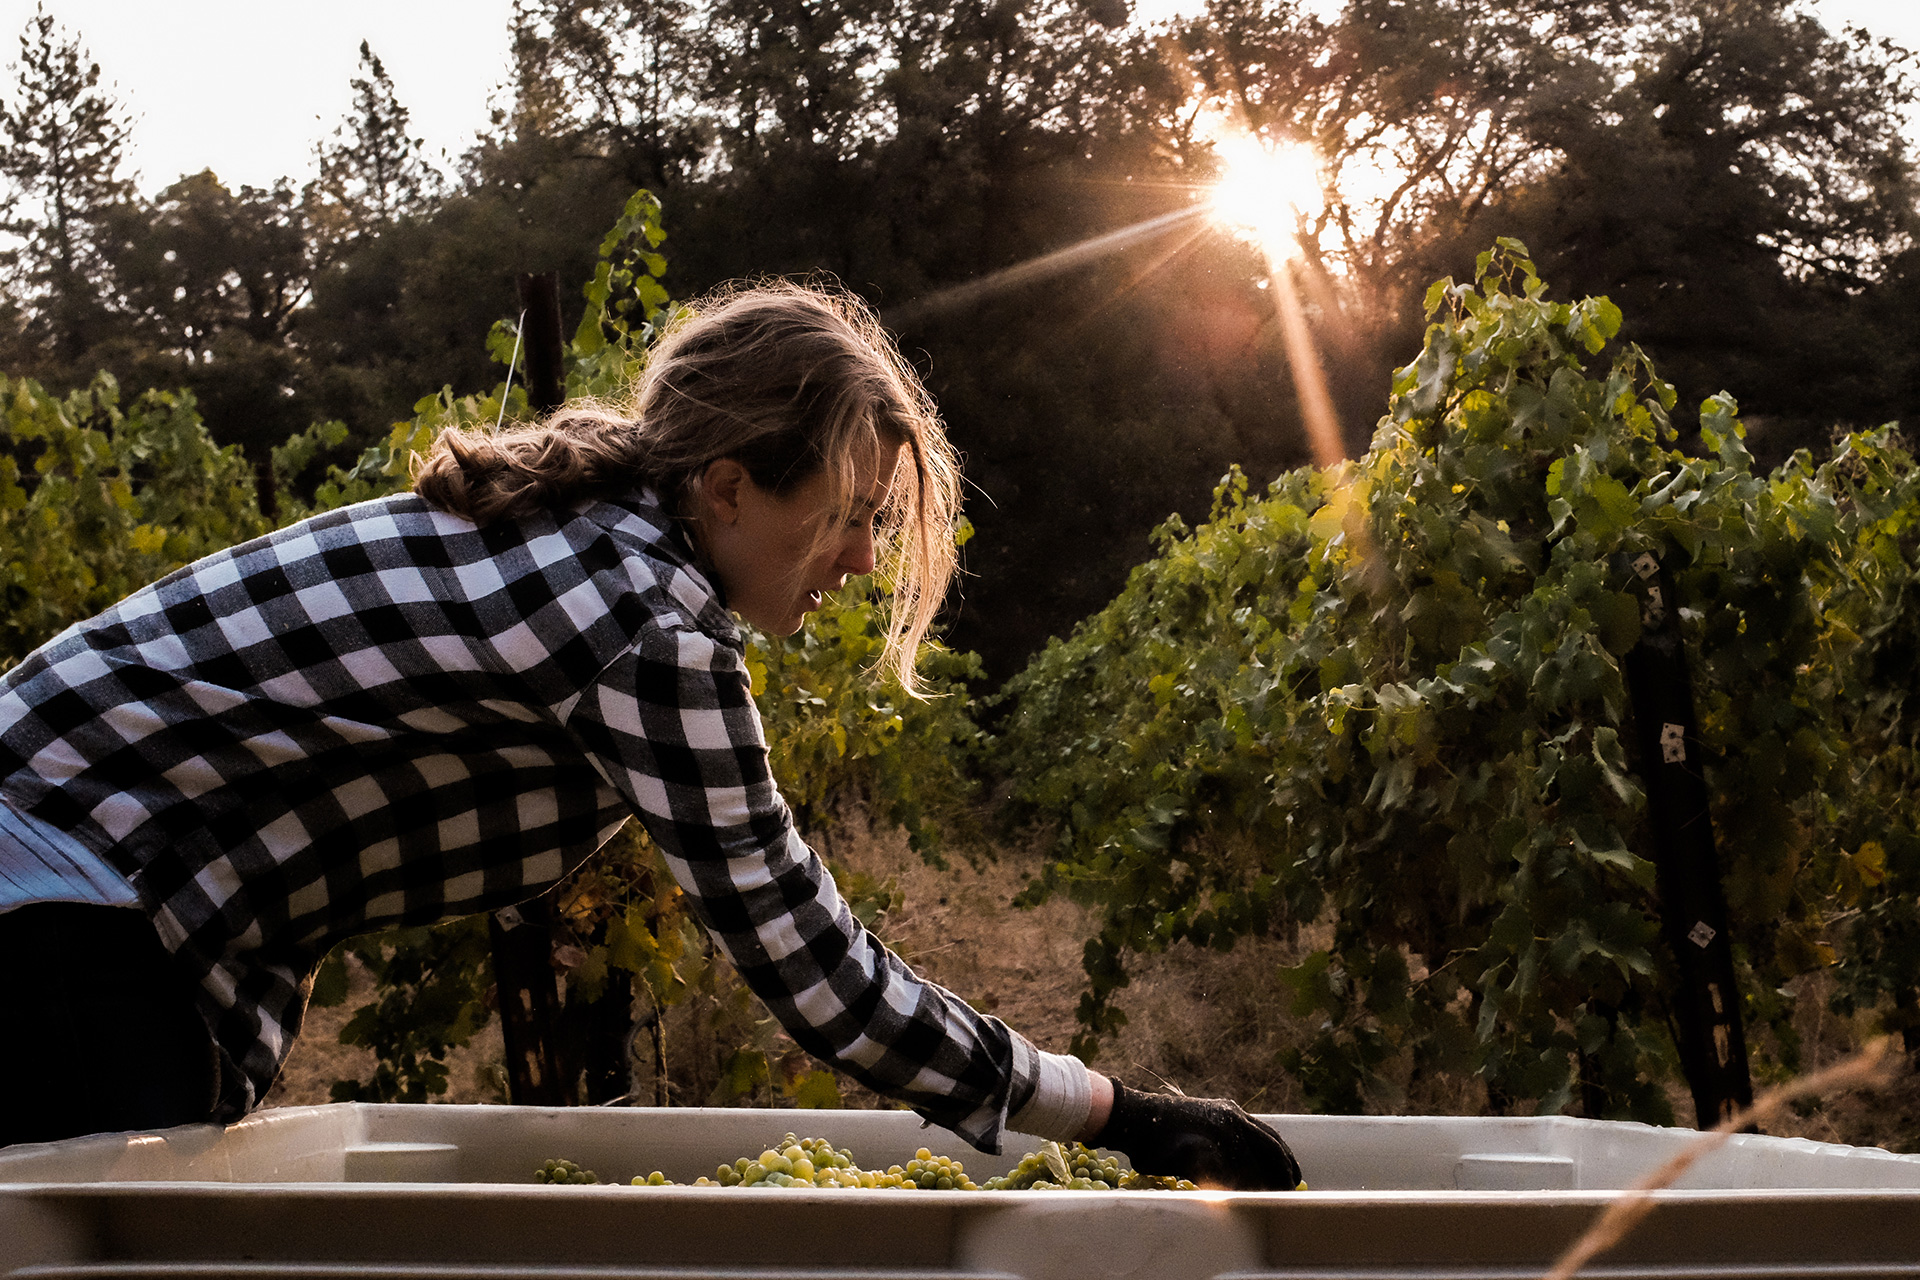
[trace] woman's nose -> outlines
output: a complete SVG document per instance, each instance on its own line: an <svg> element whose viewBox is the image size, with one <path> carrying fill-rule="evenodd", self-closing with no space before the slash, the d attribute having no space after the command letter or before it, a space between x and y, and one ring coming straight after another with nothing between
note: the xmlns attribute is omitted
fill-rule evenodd
<svg viewBox="0 0 1920 1280"><path fill-rule="evenodd" d="M843 547L841 556L836 566L850 576L862 576L872 572L877 562L872 528L863 525L851 533Z"/></svg>

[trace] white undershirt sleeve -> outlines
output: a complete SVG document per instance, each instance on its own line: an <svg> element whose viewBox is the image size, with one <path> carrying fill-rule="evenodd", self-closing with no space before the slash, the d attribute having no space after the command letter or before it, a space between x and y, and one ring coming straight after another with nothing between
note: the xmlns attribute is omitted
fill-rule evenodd
<svg viewBox="0 0 1920 1280"><path fill-rule="evenodd" d="M1007 1127L1021 1133L1064 1142L1074 1140L1084 1129L1091 1113L1092 1091L1087 1067L1076 1057L1041 1052L1034 1090L1026 1105L1009 1119Z"/></svg>

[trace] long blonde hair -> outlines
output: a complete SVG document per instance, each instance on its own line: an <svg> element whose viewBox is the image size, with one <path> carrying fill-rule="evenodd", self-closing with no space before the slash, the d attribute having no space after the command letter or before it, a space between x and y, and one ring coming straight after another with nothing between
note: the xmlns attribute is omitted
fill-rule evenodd
<svg viewBox="0 0 1920 1280"><path fill-rule="evenodd" d="M846 293L780 281L727 288L683 308L683 318L652 346L630 407L588 401L563 407L544 421L499 431L449 430L416 469L415 490L429 502L482 524L650 486L675 516L689 516L706 466L724 457L740 462L757 485L780 495L825 471L835 510L849 506L858 465L882 445L903 447L913 474L896 485L876 533L879 573L893 591L882 666L917 694L914 656L943 602L956 565L954 527L960 508L959 466L928 393L865 305Z"/></svg>

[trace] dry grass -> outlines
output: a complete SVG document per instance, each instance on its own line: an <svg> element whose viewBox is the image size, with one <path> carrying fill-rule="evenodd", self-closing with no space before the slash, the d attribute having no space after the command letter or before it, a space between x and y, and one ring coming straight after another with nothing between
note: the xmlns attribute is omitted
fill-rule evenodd
<svg viewBox="0 0 1920 1280"><path fill-rule="evenodd" d="M1920 1151L1920 1076L1910 1065L1895 1063L1891 1080L1834 1095L1807 1097L1768 1119L1763 1130L1773 1134L1905 1152ZM1804 1074L1827 1070L1858 1054L1878 1035L1877 1020L1870 1015L1843 1017L1832 1013L1828 1003L1835 984L1824 974L1812 974L1795 981L1794 1027L1800 1039L1799 1068ZM1755 1035L1755 1090L1785 1082L1787 1073L1771 1066L1771 1038L1763 1033ZM1691 1103L1675 1109L1691 1115Z"/></svg>
<svg viewBox="0 0 1920 1280"><path fill-rule="evenodd" d="M1064 1053L1074 1033L1080 957L1085 937L1086 913L1062 899L1032 910L1017 910L1009 904L1031 875L1032 859L1015 850L972 864L956 856L949 871L930 866L908 848L903 831L876 831L853 815L845 815L820 843L836 867L898 884L903 904L876 923L876 932L918 971L1022 1031L1043 1048Z"/></svg>

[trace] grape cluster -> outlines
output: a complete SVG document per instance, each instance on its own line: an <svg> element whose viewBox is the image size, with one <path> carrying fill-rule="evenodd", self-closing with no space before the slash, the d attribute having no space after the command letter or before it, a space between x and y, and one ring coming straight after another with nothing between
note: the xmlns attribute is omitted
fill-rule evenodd
<svg viewBox="0 0 1920 1280"><path fill-rule="evenodd" d="M1174 1190L1186 1191L1199 1189L1198 1184L1192 1181L1165 1175L1152 1175L1129 1170L1121 1178L1120 1189L1129 1191Z"/></svg>
<svg viewBox="0 0 1920 1280"><path fill-rule="evenodd" d="M966 1176L963 1164L921 1148L905 1166L895 1165L884 1171L861 1169L855 1164L850 1150L833 1148L824 1138L800 1139L789 1132L777 1146L764 1151L756 1158L741 1157L731 1165L718 1165L714 1177L697 1179L694 1186L853 1188L880 1189L974 1190L978 1187ZM644 1185L660 1185L666 1181L649 1177ZM635 1178L635 1185L643 1185L643 1180Z"/></svg>
<svg viewBox="0 0 1920 1280"><path fill-rule="evenodd" d="M1121 1170L1119 1160L1077 1143L1065 1147L1054 1141L1025 1156L1009 1174L988 1179L982 1188L967 1175L963 1163L921 1147L905 1165L893 1165L883 1171L860 1169L848 1149L836 1149L823 1138L799 1138L789 1132L780 1142L757 1155L717 1166L713 1177L700 1177L691 1185L704 1187L785 1188L848 1188L922 1190L1195 1190L1194 1182ZM584 1184L599 1183L597 1175L567 1160L548 1160L534 1173L537 1182ZM669 1186L677 1184L657 1170L630 1180L633 1186Z"/></svg>
<svg viewBox="0 0 1920 1280"><path fill-rule="evenodd" d="M945 1156L935 1156L925 1147L917 1150L914 1158L903 1167L898 1165L890 1166L885 1176L893 1180L890 1185L908 1189L935 1190L976 1190L981 1189L966 1174L962 1164Z"/></svg>
<svg viewBox="0 0 1920 1280"><path fill-rule="evenodd" d="M538 1183L577 1185L598 1184L600 1180L597 1174L589 1170L584 1170L572 1161L561 1159L551 1159L546 1161L534 1171L534 1181Z"/></svg>
<svg viewBox="0 0 1920 1280"><path fill-rule="evenodd" d="M987 1190L1198 1190L1197 1184L1187 1180L1122 1170L1117 1158L1099 1153L1077 1142L1067 1146L1049 1141L1038 1151L1028 1154L1006 1175L989 1179L985 1185Z"/></svg>
<svg viewBox="0 0 1920 1280"><path fill-rule="evenodd" d="M833 1148L826 1140L817 1138L800 1139L790 1132L777 1144L752 1158L742 1157L730 1165L719 1165L713 1178L699 1178L694 1185L792 1187L858 1185L858 1172L850 1152Z"/></svg>
<svg viewBox="0 0 1920 1280"><path fill-rule="evenodd" d="M1040 1150L1026 1155L1015 1168L1005 1175L989 1179L985 1185L987 1190L1111 1190L1118 1189L1122 1177L1118 1160L1110 1156L1104 1157L1077 1142L1066 1148L1056 1142L1047 1142Z"/></svg>

